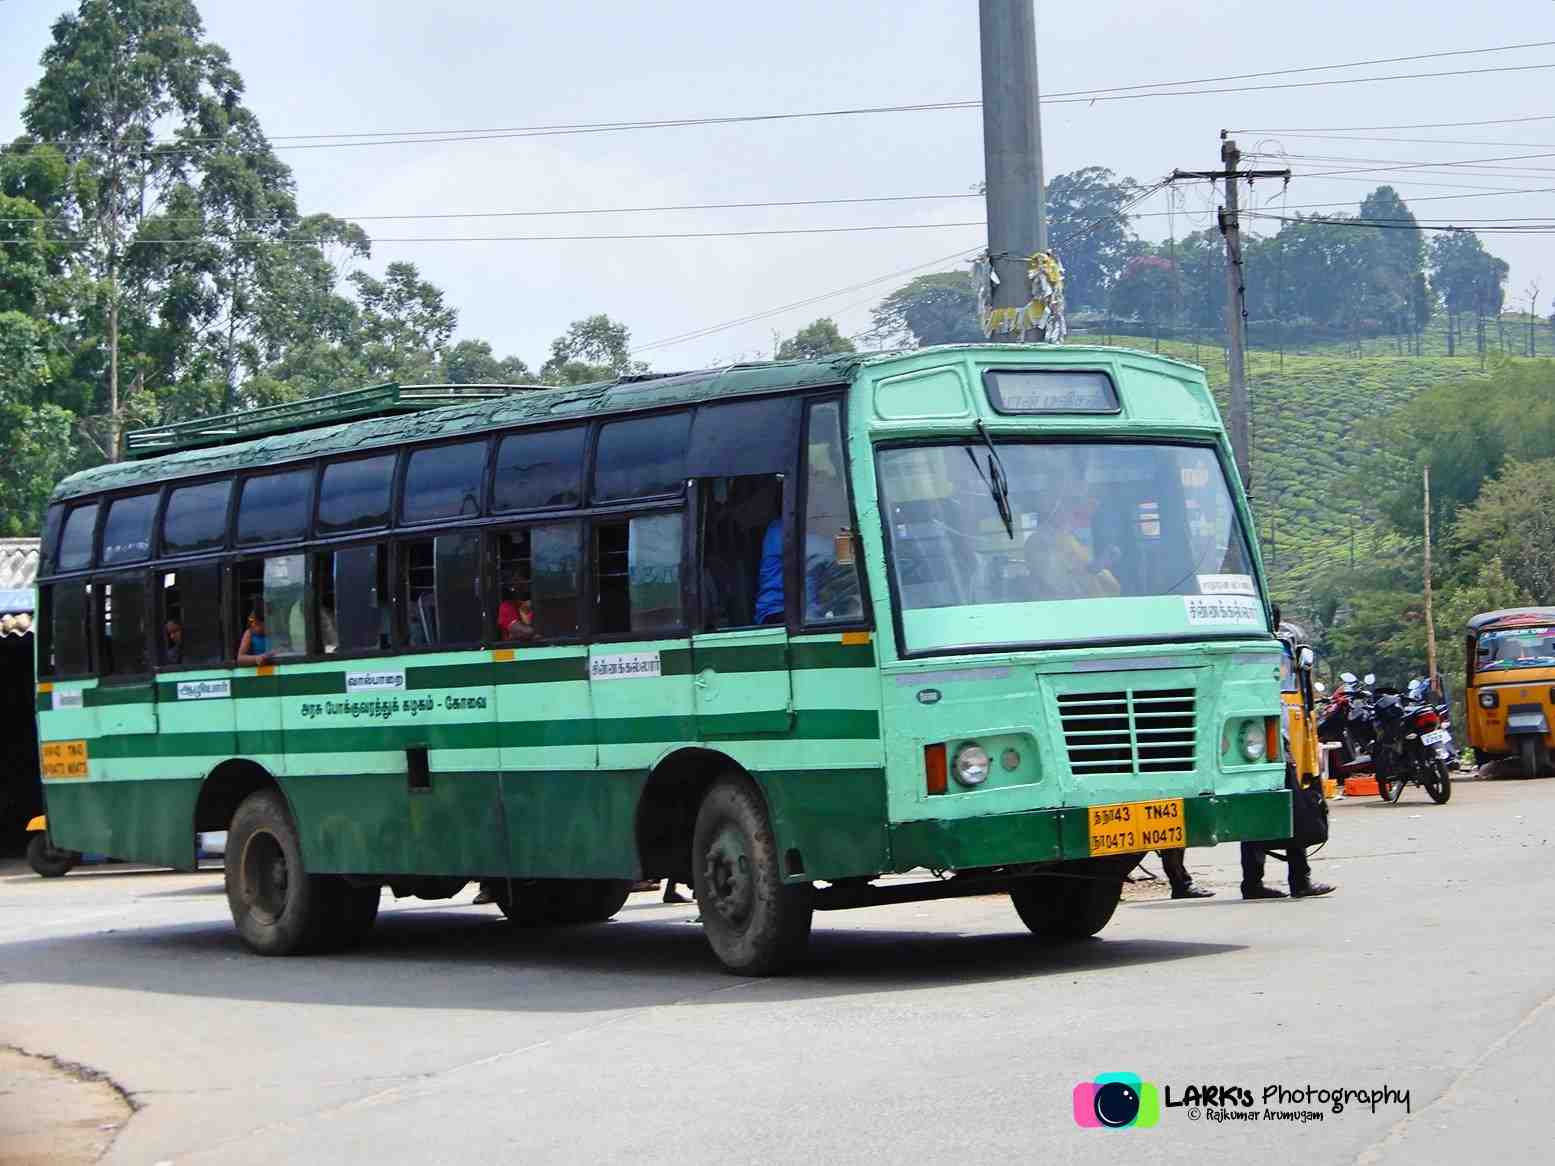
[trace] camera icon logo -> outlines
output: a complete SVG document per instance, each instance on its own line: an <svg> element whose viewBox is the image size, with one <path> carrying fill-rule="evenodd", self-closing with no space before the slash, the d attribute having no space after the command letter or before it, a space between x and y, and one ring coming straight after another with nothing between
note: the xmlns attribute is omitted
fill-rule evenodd
<svg viewBox="0 0 1555 1166"><path fill-rule="evenodd" d="M1159 1091L1155 1084L1143 1081L1137 1074L1127 1073L1098 1074L1094 1080L1076 1084L1073 1091L1073 1108L1076 1125L1085 1128L1148 1128L1157 1125L1160 1115Z"/></svg>

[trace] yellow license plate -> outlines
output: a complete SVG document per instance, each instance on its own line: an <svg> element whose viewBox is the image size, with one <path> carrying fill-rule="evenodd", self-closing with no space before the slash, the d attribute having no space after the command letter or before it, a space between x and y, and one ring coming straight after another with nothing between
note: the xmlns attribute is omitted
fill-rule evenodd
<svg viewBox="0 0 1555 1166"><path fill-rule="evenodd" d="M41 776L47 779L78 779L88 777L88 753L86 740L44 742L40 748Z"/></svg>
<svg viewBox="0 0 1555 1166"><path fill-rule="evenodd" d="M1183 798L1169 798L1089 807L1088 811L1089 829L1089 853L1093 856L1120 854L1186 846L1186 822Z"/></svg>

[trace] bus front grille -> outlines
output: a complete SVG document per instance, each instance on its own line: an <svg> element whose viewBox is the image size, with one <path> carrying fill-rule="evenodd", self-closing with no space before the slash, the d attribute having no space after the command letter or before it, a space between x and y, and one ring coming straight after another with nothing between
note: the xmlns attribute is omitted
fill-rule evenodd
<svg viewBox="0 0 1555 1166"><path fill-rule="evenodd" d="M1120 691L1060 694L1057 699L1071 771L1077 776L1191 772L1194 768L1196 737L1196 694L1192 688L1175 689L1125 689Z"/></svg>

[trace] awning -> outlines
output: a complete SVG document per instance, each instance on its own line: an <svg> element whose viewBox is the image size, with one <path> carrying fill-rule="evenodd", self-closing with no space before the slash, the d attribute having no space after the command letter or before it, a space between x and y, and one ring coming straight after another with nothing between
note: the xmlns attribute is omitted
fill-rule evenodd
<svg viewBox="0 0 1555 1166"><path fill-rule="evenodd" d="M38 566L39 540L34 538L0 539L0 636L26 635L32 632L35 606L35 584Z"/></svg>

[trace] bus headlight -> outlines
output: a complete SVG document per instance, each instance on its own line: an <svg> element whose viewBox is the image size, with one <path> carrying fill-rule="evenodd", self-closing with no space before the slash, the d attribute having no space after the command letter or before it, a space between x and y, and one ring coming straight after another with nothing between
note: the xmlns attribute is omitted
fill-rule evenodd
<svg viewBox="0 0 1555 1166"><path fill-rule="evenodd" d="M1498 703L1498 694L1492 690L1482 690L1479 695L1479 703L1482 707L1487 709L1497 707Z"/></svg>
<svg viewBox="0 0 1555 1166"><path fill-rule="evenodd" d="M1241 732L1241 748L1244 755L1249 762L1257 762L1263 759L1266 751L1264 726L1258 722L1251 721L1244 723Z"/></svg>
<svg viewBox="0 0 1555 1166"><path fill-rule="evenodd" d="M976 742L964 744L954 756L953 769L956 780L964 786L973 787L983 784L989 774L990 760L988 753Z"/></svg>

